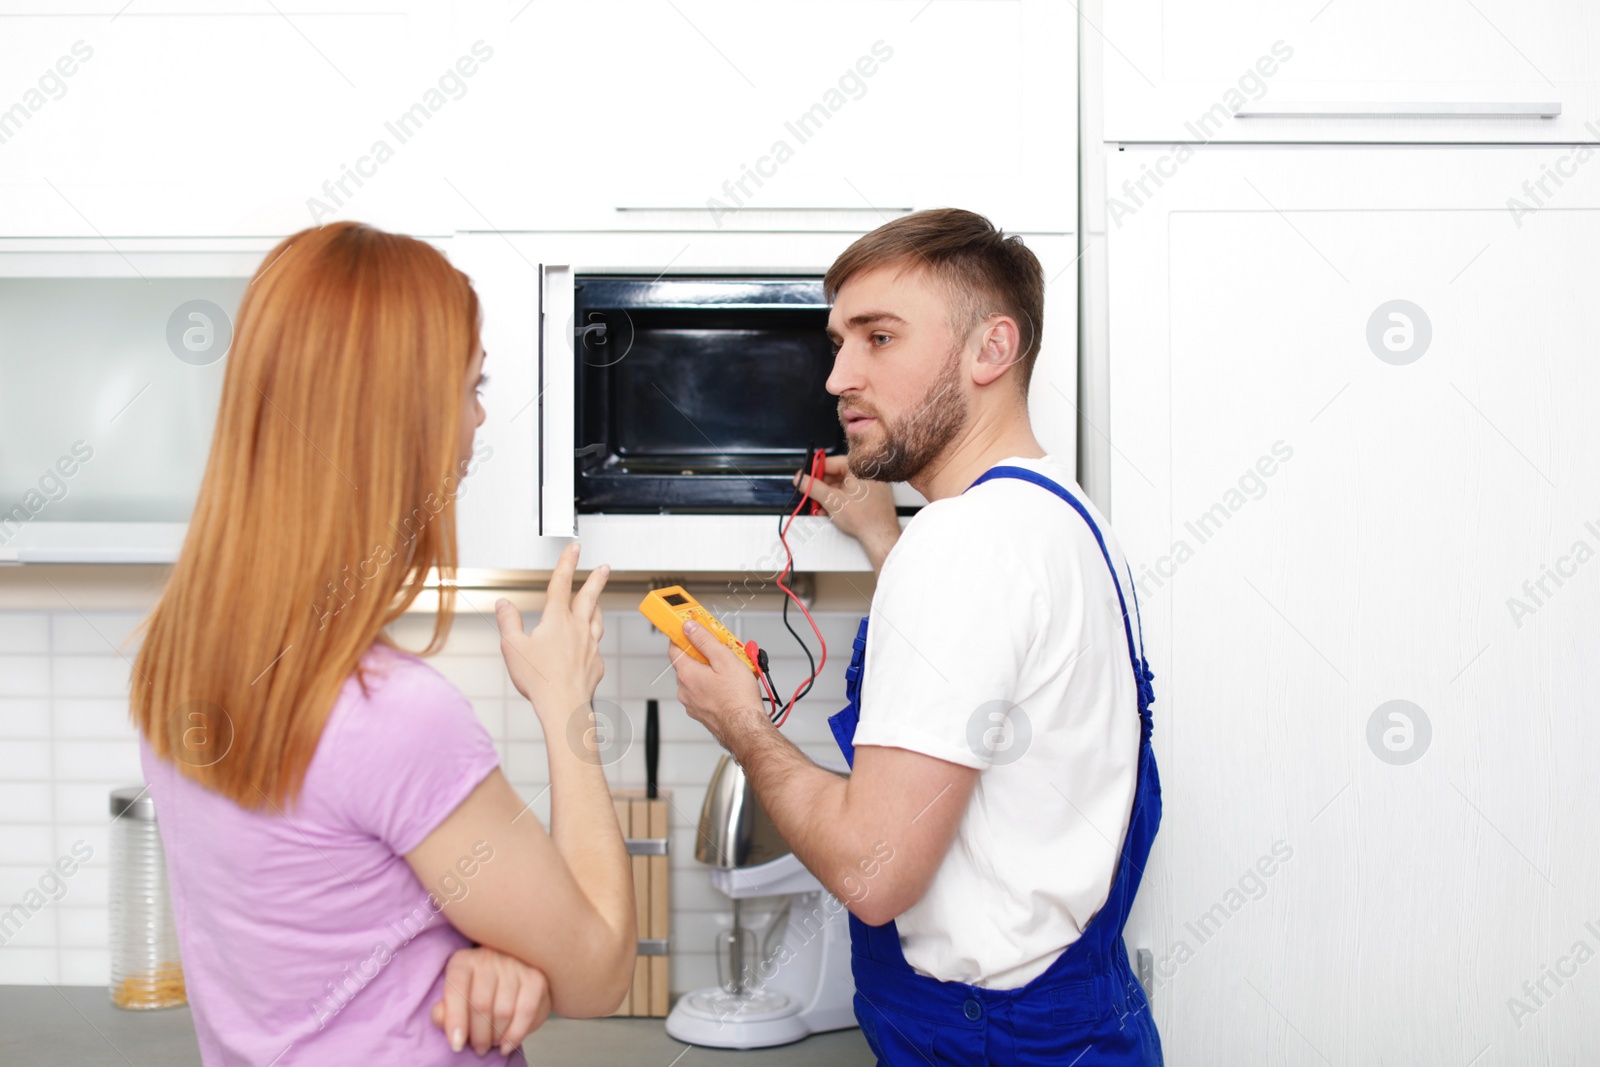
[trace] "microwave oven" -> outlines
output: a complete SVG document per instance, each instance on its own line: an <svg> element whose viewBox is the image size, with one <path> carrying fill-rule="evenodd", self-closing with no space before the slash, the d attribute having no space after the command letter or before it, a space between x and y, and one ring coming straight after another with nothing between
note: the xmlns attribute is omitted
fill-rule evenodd
<svg viewBox="0 0 1600 1067"><path fill-rule="evenodd" d="M833 362L821 276L676 276L578 275L574 280L573 347L575 355L575 503L579 513L773 513L797 502L791 478L814 448L837 454L846 447L835 398L824 388Z"/></svg>

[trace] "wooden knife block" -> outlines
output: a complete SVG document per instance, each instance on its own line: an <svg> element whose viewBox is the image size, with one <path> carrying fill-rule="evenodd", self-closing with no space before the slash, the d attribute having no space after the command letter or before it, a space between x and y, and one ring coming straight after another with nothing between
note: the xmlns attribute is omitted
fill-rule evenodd
<svg viewBox="0 0 1600 1067"><path fill-rule="evenodd" d="M657 799L648 799L643 789L613 791L613 801L621 830L628 843L634 883L639 946L632 989L613 1016L666 1017L669 1004L670 958L668 954L670 861L668 856L670 792L659 789Z"/></svg>

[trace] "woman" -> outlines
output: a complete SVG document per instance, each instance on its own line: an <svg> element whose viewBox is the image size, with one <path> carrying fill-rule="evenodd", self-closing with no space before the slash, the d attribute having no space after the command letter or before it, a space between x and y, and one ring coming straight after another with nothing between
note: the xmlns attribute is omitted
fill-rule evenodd
<svg viewBox="0 0 1600 1067"><path fill-rule="evenodd" d="M436 570L442 594L428 654L443 646L453 619L454 499L482 419L478 301L467 278L424 242L347 222L303 231L280 243L257 270L240 307L211 452L186 541L137 656L131 702L147 781L160 815L185 976L206 1064L446 1063L467 1043L521 1062L520 1041L552 1010L571 1017L610 1014L632 979L636 937L630 867L600 764L586 744L593 692L605 669L598 653L604 566L572 593L578 550L569 545L554 572L538 627L529 636L510 602L496 603L502 650L517 691L530 700L548 739L552 819L549 835L501 774L494 745L460 692L414 655L398 650L385 633Z"/></svg>

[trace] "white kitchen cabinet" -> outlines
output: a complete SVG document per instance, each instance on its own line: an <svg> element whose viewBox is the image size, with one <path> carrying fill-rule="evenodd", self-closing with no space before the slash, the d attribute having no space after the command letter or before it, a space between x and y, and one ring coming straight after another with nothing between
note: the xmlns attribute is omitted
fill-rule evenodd
<svg viewBox="0 0 1600 1067"><path fill-rule="evenodd" d="M821 274L856 235L824 233L749 234L603 233L470 233L452 239L451 258L470 275L483 302L487 419L476 440L491 451L466 481L457 504L461 567L478 570L549 569L572 536L582 540L587 562L608 562L617 570L675 573L710 570L770 573L783 563L773 515L681 515L577 514L573 508L574 424L573 278L587 273ZM1044 339L1031 390L1033 419L1041 443L1073 464L1076 456L1076 248L1069 235L1032 235L1024 238L1040 257L1048 283ZM868 571L868 560L853 540L837 532L825 518L797 518L791 542L799 571ZM900 485L901 503L921 503L914 491Z"/></svg>
<svg viewBox="0 0 1600 1067"><path fill-rule="evenodd" d="M1104 133L1107 141L1342 142L1600 142L1600 7L1577 0L1413 0L1399 5L1375 0L1316 0L1290 5L1260 0L1228 0L1200 5L1146 0L1106 0L1103 26L1105 45Z"/></svg>
<svg viewBox="0 0 1600 1067"><path fill-rule="evenodd" d="M275 242L269 239L131 239L110 248L97 239L0 240L0 511L24 506L27 518L0 526L0 562L171 562L177 555L207 457L226 360L202 352L179 355L188 337L222 345L249 277ZM471 279L482 301L487 420L477 432L477 459L457 498L460 566L474 570L548 569L574 534L591 546L587 556L622 569L651 571L768 570L778 551L773 516L577 515L573 499L574 352L571 345L573 280L578 273L822 273L856 234L524 234L467 233L435 242ZM1071 236L1027 235L1049 282L1044 346L1034 373L1033 412L1040 440L1073 463L1076 452L1076 253ZM865 554L824 519L801 518L792 538L799 570L868 570ZM94 453L88 462L70 461L79 441ZM899 486L901 503L921 503L914 490ZM49 474L65 456L72 474ZM197 320L191 301L210 301Z"/></svg>
<svg viewBox="0 0 1600 1067"><path fill-rule="evenodd" d="M1070 6L1044 0L938 3L910 0L865 4L836 0L682 0L598 0L581 4L530 4L510 11L500 4L458 3L454 35L487 40L494 51L450 131L459 140L445 169L465 228L552 230L863 230L910 209L955 205L983 212L1010 232L1067 232L1076 226L1076 19Z"/></svg>
<svg viewBox="0 0 1600 1067"><path fill-rule="evenodd" d="M1172 1063L1583 1063L1600 1056L1600 986L1567 973L1600 889L1600 865L1590 844L1600 805L1593 693L1600 689L1600 510L1596 507L1600 321L1600 167L1590 150L1564 147L1203 147L1110 237L1112 518L1135 572L1156 681L1155 742L1164 780L1165 816L1128 941L1155 954L1155 1011ZM1109 188L1144 175L1175 147L1153 144L1109 154ZM1527 179L1558 167L1572 176L1538 211L1508 211ZM1525 986L1564 959L1563 982L1531 997Z"/></svg>
<svg viewBox="0 0 1600 1067"><path fill-rule="evenodd" d="M475 450L481 457L462 486L457 500L457 532L461 567L519 566L516 561L529 559L543 532L542 521L560 522L555 516L541 516L542 428L547 393L541 370L541 301L548 269L537 260L537 246L522 247L501 235L471 234L455 239L451 260L470 277L482 307L486 421L475 433ZM558 531L571 535L570 524ZM559 297L562 286L550 286Z"/></svg>
<svg viewBox="0 0 1600 1067"><path fill-rule="evenodd" d="M862 230L916 207L955 205L981 211L1012 232L1068 232L1076 218L1076 22L1070 8L1045 0L845 2L596 0L579 4L359 0L333 8L294 9L224 0L148 11L138 5L21 15L0 39L0 68L17 74L0 106L0 236L279 236L334 218L356 218L403 232L441 236L459 229L616 230Z"/></svg>
<svg viewBox="0 0 1600 1067"><path fill-rule="evenodd" d="M0 68L8 72L0 113L0 236L281 236L333 218L354 217L408 233L447 234L449 213L458 200L439 177L448 126L458 119L474 79L456 69L458 59L477 72L471 44L441 32L449 13L441 3L360 1L308 8L227 1L202 5L102 5L102 11L41 12L9 18L0 40Z"/></svg>
<svg viewBox="0 0 1600 1067"><path fill-rule="evenodd" d="M128 239L111 248L96 239L0 239L0 563L170 563L177 558L208 457L237 311L250 278L276 241L269 239Z"/></svg>
<svg viewBox="0 0 1600 1067"><path fill-rule="evenodd" d="M272 241L128 241L112 252L101 241L0 241L0 562L166 562L175 558L207 458L235 312L248 280Z"/></svg>

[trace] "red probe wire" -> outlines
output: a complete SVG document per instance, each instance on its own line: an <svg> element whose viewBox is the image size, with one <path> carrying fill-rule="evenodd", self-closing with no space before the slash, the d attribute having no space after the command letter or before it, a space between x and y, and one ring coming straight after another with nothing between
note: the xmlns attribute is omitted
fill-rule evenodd
<svg viewBox="0 0 1600 1067"><path fill-rule="evenodd" d="M766 673L758 670L757 674L763 689L775 710L778 708L779 704L771 686L768 681ZM775 724L778 724L778 720L774 719Z"/></svg>
<svg viewBox="0 0 1600 1067"><path fill-rule="evenodd" d="M813 479L821 479L825 473L825 452L821 449L817 449L812 453L810 474ZM813 516L818 516L826 513L819 501L811 500L807 513ZM802 505L809 497L809 490L802 499Z"/></svg>
<svg viewBox="0 0 1600 1067"><path fill-rule="evenodd" d="M786 553L786 565L777 577L777 585L799 608L818 639L821 652L819 661L810 676L797 687L788 704L774 721L775 725L782 726L802 693L819 677L826 662L826 643L819 628L800 599L784 581L793 569L793 555L786 539L786 534L795 517L809 501L812 505L812 515L821 512L821 505L811 499L811 481L808 481L799 501L785 523L780 527L780 540ZM813 452L810 462L810 478L819 481L825 473L825 452L820 448ZM777 700L773 699L774 707L778 707ZM763 686L768 685L763 678ZM769 694L773 691L768 687Z"/></svg>

